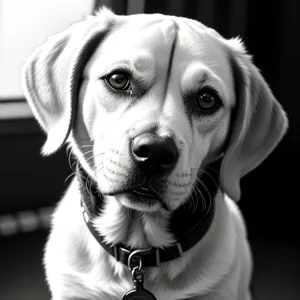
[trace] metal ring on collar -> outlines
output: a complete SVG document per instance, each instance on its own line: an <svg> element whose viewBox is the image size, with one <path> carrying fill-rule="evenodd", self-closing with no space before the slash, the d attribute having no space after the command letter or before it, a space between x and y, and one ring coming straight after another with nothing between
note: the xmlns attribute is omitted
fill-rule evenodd
<svg viewBox="0 0 300 300"><path fill-rule="evenodd" d="M134 267L138 267L139 272L142 268L142 259L140 255L139 254L147 253L147 252L151 251L152 248L147 248L145 249L138 249L131 252L128 258L127 265L129 270L132 271ZM135 263L136 258L138 261L138 265L136 265L133 267L131 267L133 263Z"/></svg>

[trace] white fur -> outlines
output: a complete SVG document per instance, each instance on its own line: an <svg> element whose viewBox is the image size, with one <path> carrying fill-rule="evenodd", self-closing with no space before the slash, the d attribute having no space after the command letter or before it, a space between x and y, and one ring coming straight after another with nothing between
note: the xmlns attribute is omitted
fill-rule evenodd
<svg viewBox="0 0 300 300"><path fill-rule="evenodd" d="M164 182L164 201L172 212L181 205L201 205L200 197L188 203L193 186L207 164L223 154L221 185L214 200L216 205L213 221L206 235L191 249L178 259L145 270L145 285L159 300L250 300L249 284L252 271L252 261L244 221L236 203L228 197L238 200L240 196L239 183L240 178L257 166L277 145L287 128L287 120L282 109L271 93L262 77L255 68L239 39L225 40L219 34L200 23L189 19L158 15L117 16L106 9L58 36L51 39L51 44L41 48L43 56L33 55L24 67L26 95L36 117L48 135L47 145L49 153L60 147L66 138L74 154L104 195L104 208L101 214L92 221L96 230L105 237L106 242L114 244L120 242L133 247L167 247L175 242L173 234L167 231L170 214L158 204L151 207L145 204L132 203L124 194L108 195L124 186L137 170L129 153L129 142L136 136L151 129L152 124L158 125L157 135L164 136L172 135L181 155L175 168ZM52 295L52 300L84 299L118 300L132 286L129 270L107 253L96 241L89 231L81 215L79 182L74 178L68 190L58 205L53 217L51 233L45 251L45 264L47 279ZM216 89L224 104L213 116L193 117L190 125L185 109L183 94L189 90L200 91L205 84ZM76 70L81 58L81 53L95 33L103 34L108 27L112 28L85 63L79 96L69 95L70 91L58 84L56 94L51 87L53 77L58 82L69 82L72 70ZM116 67L129 69L148 92L144 93L134 86L131 94L121 96L110 91L102 78ZM227 138L232 117L231 110L238 102L242 102L235 117L239 122L233 122L234 129L225 153L220 152ZM176 42L171 71L168 79L169 58L175 37ZM244 81L239 78L234 82L230 57ZM71 107L75 100L77 104L75 125L71 123ZM63 124L63 130L55 140L58 123ZM44 72L42 78L33 66L38 65ZM156 188L160 182L153 179L149 184ZM240 85L241 95L235 93L236 84ZM52 48L60 53L53 58ZM133 215L128 213L128 208L134 209ZM60 96L67 94L67 101ZM61 40L68 46L62 47ZM68 128L73 131L67 136ZM51 69L52 78L48 78Z"/></svg>

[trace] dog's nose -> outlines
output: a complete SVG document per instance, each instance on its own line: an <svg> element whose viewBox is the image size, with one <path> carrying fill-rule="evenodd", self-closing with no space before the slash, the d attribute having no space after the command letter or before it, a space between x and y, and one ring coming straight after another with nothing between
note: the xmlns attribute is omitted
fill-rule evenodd
<svg viewBox="0 0 300 300"><path fill-rule="evenodd" d="M176 145L172 138L164 138L160 137L155 134L151 133L144 133L139 135L133 139L131 146L132 155L134 160L143 170L148 177L155 174L160 174L171 170L175 166L177 162L179 157L179 153Z"/></svg>

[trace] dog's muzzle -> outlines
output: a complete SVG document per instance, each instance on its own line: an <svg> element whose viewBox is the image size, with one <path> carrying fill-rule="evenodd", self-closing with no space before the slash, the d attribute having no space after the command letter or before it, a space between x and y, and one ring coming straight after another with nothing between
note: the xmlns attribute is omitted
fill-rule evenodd
<svg viewBox="0 0 300 300"><path fill-rule="evenodd" d="M151 133L144 133L137 136L132 140L131 145L131 153L133 160L140 169L145 175L148 179L155 175L164 175L169 172L173 170L176 165L179 158L179 152L177 147L173 139L169 137L159 137L158 135Z"/></svg>

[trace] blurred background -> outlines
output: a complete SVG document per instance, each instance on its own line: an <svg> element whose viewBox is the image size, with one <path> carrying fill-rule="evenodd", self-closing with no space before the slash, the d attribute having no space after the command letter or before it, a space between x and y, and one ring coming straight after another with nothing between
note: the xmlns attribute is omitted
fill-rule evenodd
<svg viewBox="0 0 300 300"><path fill-rule="evenodd" d="M33 118L24 98L20 83L20 68L26 57L50 36L66 28L73 22L82 20L86 14L92 14L100 5L105 5L118 14L153 13L162 13L192 18L218 30L224 37L240 36L278 99L287 112L290 123L289 131L279 146L266 160L262 165L242 180L242 198L239 204L245 217L254 257L254 275L252 285L254 300L300 299L300 218L298 206L300 198L299 194L300 146L300 116L299 77L300 65L298 41L300 37L300 2L296 0L201 0L197 1L145 0L108 0L104 1L82 0L33 0L21 1L0 0L0 300L51 299L45 283L42 265L42 252L48 233L50 215L71 180L67 178L71 171L68 161L66 149L46 158L40 157L40 150L46 138Z"/></svg>

